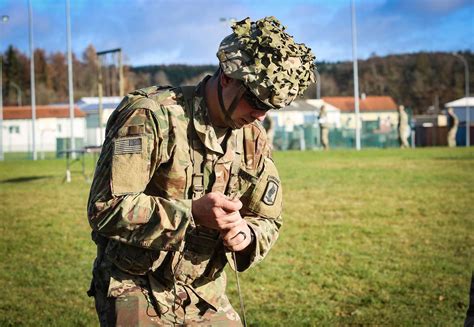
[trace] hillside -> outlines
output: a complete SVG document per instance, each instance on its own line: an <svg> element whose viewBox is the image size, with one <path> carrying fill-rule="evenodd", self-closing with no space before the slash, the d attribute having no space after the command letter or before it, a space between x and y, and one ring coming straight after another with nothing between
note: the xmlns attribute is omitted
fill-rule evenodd
<svg viewBox="0 0 474 327"><path fill-rule="evenodd" d="M397 103L412 108L417 113L424 113L429 110L436 111L443 108L444 103L464 96L464 67L461 61L450 53L436 52L422 52L418 53L390 55L382 57L374 55L365 60L359 60L359 80L360 92L369 95L391 95ZM156 65L135 67L130 65L124 67L125 92L154 84L167 85L191 85L197 83L202 77L215 71L218 66L208 65L195 66L180 64L173 65ZM36 103L41 104L68 102L67 76L67 64L65 55L59 52L47 54L43 49L35 49ZM24 104L30 102L29 60L25 54L10 46L4 54L3 87L4 102L8 105L15 105L21 101ZM353 96L353 78L352 61L344 62L317 62L320 78L321 96ZM97 82L98 69L95 48L91 45L83 53L81 59L73 55L74 77L74 95L76 99L85 96L97 96L98 91ZM111 61L102 62L104 83L104 95L118 95L118 71ZM473 84L474 56L471 51L460 53L467 59L470 69L470 89L474 91ZM316 98L316 85L311 85L305 94L304 98Z"/></svg>

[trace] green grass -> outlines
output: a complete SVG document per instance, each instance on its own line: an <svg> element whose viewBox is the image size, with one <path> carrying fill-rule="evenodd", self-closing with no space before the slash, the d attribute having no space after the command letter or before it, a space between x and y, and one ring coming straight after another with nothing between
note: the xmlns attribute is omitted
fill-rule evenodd
<svg viewBox="0 0 474 327"><path fill-rule="evenodd" d="M474 267L474 149L431 148L411 150L380 150L313 152L277 152L275 157L284 185L284 223L279 240L263 263L240 275L249 326L385 325L461 326L467 309L470 277ZM91 265L95 253L85 212L89 185L82 176L80 163L74 163L72 184L63 184L65 159L32 162L19 160L0 162L0 287L3 291L0 301L0 326L84 326L97 325L93 302L85 293L89 285ZM239 307L233 274L229 274L229 294L235 309ZM92 171L92 162L88 160L88 172Z"/></svg>

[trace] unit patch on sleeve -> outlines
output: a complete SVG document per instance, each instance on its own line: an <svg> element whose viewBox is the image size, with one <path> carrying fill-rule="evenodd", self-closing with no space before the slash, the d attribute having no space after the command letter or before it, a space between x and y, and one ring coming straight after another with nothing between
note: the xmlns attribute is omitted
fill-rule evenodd
<svg viewBox="0 0 474 327"><path fill-rule="evenodd" d="M271 206L275 203L276 197L278 193L279 187L278 181L273 179L269 176L265 190L262 201L267 205Z"/></svg>
<svg viewBox="0 0 474 327"><path fill-rule="evenodd" d="M123 138L115 140L114 145L114 155L128 154L137 153L141 153L142 151L142 141L141 137L133 137L131 138Z"/></svg>

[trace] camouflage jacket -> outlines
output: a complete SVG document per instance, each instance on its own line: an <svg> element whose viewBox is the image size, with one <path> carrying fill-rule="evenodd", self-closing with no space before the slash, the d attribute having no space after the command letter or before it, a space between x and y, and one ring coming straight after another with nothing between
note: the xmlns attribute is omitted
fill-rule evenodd
<svg viewBox="0 0 474 327"><path fill-rule="evenodd" d="M118 296L127 288L137 286L142 278L151 277L166 289L177 283L188 286L204 300L212 305L214 296L225 292L225 275L222 270L228 261L235 270L231 257L224 247L217 231L196 225L191 214L191 199L212 191L219 191L230 196L239 196L243 204L241 214L253 232L256 239L248 256L237 269L242 271L262 260L276 241L281 224L282 190L277 171L271 157L263 127L258 123L249 124L238 130L229 131L223 141L219 143L214 129L210 123L203 95L203 82L196 87L170 88L152 87L138 90L127 95L109 119L106 130L106 137L97 166L88 201L88 218L99 250L94 269L109 269L117 272L100 275L109 278L109 296Z"/></svg>

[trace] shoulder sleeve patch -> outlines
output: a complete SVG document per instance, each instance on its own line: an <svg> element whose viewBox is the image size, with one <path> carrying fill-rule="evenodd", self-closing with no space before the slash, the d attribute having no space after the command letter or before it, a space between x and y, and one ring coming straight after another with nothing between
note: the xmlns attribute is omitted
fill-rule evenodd
<svg viewBox="0 0 474 327"><path fill-rule="evenodd" d="M272 176L268 176L267 184L264 192L262 200L266 205L271 206L274 204L278 193L279 187L279 181L275 178Z"/></svg>
<svg viewBox="0 0 474 327"><path fill-rule="evenodd" d="M279 178L277 170L272 160L268 158L265 158L264 163L264 168L252 190L248 200L244 205L252 212L257 215L266 218L276 219L281 215L282 209L282 191L281 182Z"/></svg>

